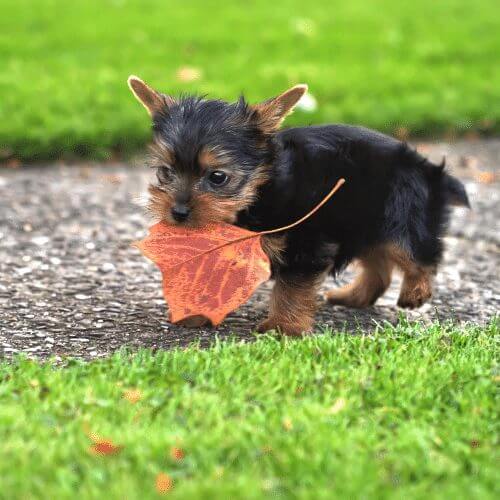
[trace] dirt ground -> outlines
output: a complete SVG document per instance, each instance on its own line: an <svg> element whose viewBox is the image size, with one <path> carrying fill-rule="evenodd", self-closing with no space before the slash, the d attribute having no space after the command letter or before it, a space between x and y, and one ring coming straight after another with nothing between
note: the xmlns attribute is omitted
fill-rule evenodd
<svg viewBox="0 0 500 500"><path fill-rule="evenodd" d="M114 164L100 165L47 165L0 168L0 357L22 352L35 357L62 357L68 355L86 358L103 357L122 346L168 348L198 340L205 346L218 333L221 338L232 334L244 339L253 339L252 327L264 317L270 284L264 285L245 306L234 313L217 329L188 329L168 324L165 304L161 294L160 272L132 246L131 242L145 236L149 222L143 210L145 188L152 173L138 161L135 165ZM400 280L396 279L387 294L372 308L360 311L323 304L317 316L317 325L359 332L372 331L379 323L396 321L400 314L423 321L444 320L483 323L499 312L500 300L500 206L499 201L500 139L452 143L418 144L418 149L435 160L445 155L453 172L465 181L474 210L455 209L443 264L437 277L433 300L417 311L405 312L395 306ZM348 269L337 284L351 280L354 272ZM324 287L337 286L332 281Z"/></svg>

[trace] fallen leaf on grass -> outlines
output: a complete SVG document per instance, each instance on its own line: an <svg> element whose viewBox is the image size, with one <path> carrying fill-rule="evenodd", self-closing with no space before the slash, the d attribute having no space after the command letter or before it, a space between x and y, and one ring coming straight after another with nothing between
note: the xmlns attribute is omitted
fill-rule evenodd
<svg viewBox="0 0 500 500"><path fill-rule="evenodd" d="M89 451L93 454L105 456L114 455L120 452L124 447L119 445L114 444L111 440L107 439L100 439L95 441L93 445L89 447Z"/></svg>
<svg viewBox="0 0 500 500"><path fill-rule="evenodd" d="M156 480L156 488L157 492L162 493L168 493L173 487L173 481L170 476L165 473L161 472L157 475Z"/></svg>
<svg viewBox="0 0 500 500"><path fill-rule="evenodd" d="M84 424L84 430L89 438L93 443L89 448L89 453L96 455L100 455L104 456L118 454L123 448L123 446L117 445L110 439L102 437L95 433L91 432L88 428L88 424L86 421Z"/></svg>
<svg viewBox="0 0 500 500"><path fill-rule="evenodd" d="M195 228L172 225L160 222L151 227L148 237L133 244L147 257L157 264L163 275L163 294L169 306L169 320L175 323L194 316L204 316L214 325L220 324L227 315L249 299L259 285L270 277L270 261L262 246L262 236L277 233L294 227L307 219L323 206L344 183L344 179L340 179L327 196L306 215L294 223L284 227L260 232L254 232L228 224L209 225L201 228Z"/></svg>
<svg viewBox="0 0 500 500"><path fill-rule="evenodd" d="M284 418L282 422L283 428L287 431L291 431L293 428L293 423L291 419L287 417L285 418Z"/></svg>
<svg viewBox="0 0 500 500"><path fill-rule="evenodd" d="M178 69L176 73L176 77L179 81L184 82L189 82L196 81L200 79L202 75L202 71L198 68L185 66L187 67L182 67Z"/></svg>
<svg viewBox="0 0 500 500"><path fill-rule="evenodd" d="M139 402L142 398L143 397L142 392L138 389L127 389L123 391L123 399L124 399L133 404L135 404Z"/></svg>
<svg viewBox="0 0 500 500"><path fill-rule="evenodd" d="M343 398L338 398L330 408L329 408L328 412L331 416L332 415L336 414L343 410L346 406L346 400Z"/></svg>
<svg viewBox="0 0 500 500"><path fill-rule="evenodd" d="M469 444L472 449L476 449L480 447L481 445L480 441L476 439L472 439Z"/></svg>
<svg viewBox="0 0 500 500"><path fill-rule="evenodd" d="M184 450L178 447L172 447L170 450L170 457L174 460L180 461L181 460L185 457L185 453Z"/></svg>

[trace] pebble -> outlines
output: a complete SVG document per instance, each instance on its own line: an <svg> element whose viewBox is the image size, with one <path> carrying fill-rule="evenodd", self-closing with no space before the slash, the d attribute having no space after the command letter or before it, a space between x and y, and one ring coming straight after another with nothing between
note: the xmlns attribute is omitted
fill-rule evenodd
<svg viewBox="0 0 500 500"><path fill-rule="evenodd" d="M33 243L38 246L42 246L46 244L50 241L50 238L49 238L45 236L39 236L31 238L32 243Z"/></svg>
<svg viewBox="0 0 500 500"><path fill-rule="evenodd" d="M91 296L83 294L75 294L75 298L79 300L87 300L91 298Z"/></svg>
<svg viewBox="0 0 500 500"><path fill-rule="evenodd" d="M100 268L102 272L107 273L114 271L115 271L116 268L114 264L107 262L103 264L102 264L101 268Z"/></svg>
<svg viewBox="0 0 500 500"><path fill-rule="evenodd" d="M23 268L18 268L17 267L16 272L22 276L23 276L32 272L32 268L28 267L21 267Z"/></svg>

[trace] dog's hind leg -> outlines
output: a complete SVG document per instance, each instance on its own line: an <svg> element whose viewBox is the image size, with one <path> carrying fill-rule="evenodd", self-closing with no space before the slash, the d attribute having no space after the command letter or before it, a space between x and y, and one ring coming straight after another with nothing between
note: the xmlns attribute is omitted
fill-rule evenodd
<svg viewBox="0 0 500 500"><path fill-rule="evenodd" d="M374 304L379 297L386 291L390 284L394 263L390 255L385 246L379 246L367 252L359 258L359 263L361 267L361 272L352 283L343 287L328 291L325 296L328 302L334 305L341 305L356 308L363 308Z"/></svg>
<svg viewBox="0 0 500 500"><path fill-rule="evenodd" d="M397 303L399 307L408 308L416 308L422 305L432 297L432 280L435 273L435 266L425 265L419 263L404 250L397 245L394 244L387 247L392 260L399 267L403 273L403 278L399 298Z"/></svg>

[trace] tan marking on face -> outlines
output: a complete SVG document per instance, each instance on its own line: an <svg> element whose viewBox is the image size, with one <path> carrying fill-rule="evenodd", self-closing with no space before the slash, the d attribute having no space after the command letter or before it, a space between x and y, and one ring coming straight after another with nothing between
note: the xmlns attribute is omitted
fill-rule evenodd
<svg viewBox="0 0 500 500"><path fill-rule="evenodd" d="M187 222L191 225L198 226L220 222L234 223L237 219L238 213L250 206L255 200L258 194L258 188L267 181L269 177L266 170L262 169L254 173L253 177L242 187L241 191L234 196L228 197L209 192L193 192L191 203L192 212L190 218Z"/></svg>
<svg viewBox="0 0 500 500"><path fill-rule="evenodd" d="M149 146L150 154L150 158L151 166L155 166L160 167L166 165L174 166L175 160L175 153L167 144L157 141Z"/></svg>
<svg viewBox="0 0 500 500"><path fill-rule="evenodd" d="M156 186L150 185L148 189L150 196L147 207L147 210L154 219L166 221L170 223L174 223L171 214L171 209L174 204L174 199L171 193L163 190Z"/></svg>
<svg viewBox="0 0 500 500"><path fill-rule="evenodd" d="M233 196L224 196L223 194L201 191L194 187L191 191L191 198L189 204L191 211L188 219L181 224L188 226L198 227L213 223L224 222L233 224L236 220L239 212L250 206L256 199L259 187L269 179L267 169L263 168L253 174L252 178L243 186L240 192ZM149 189L150 195L149 212L157 219L177 224L171 217L171 210L175 202L176 187L174 183L162 185L151 185Z"/></svg>
<svg viewBox="0 0 500 500"><path fill-rule="evenodd" d="M229 154L225 151L217 147L204 147L200 152L198 156L198 161L201 169L205 170L222 168L230 166L232 162Z"/></svg>
<svg viewBox="0 0 500 500"><path fill-rule="evenodd" d="M220 163L216 154L212 150L205 148L203 148L198 157L198 161L201 169L203 170L207 170L212 168L216 168Z"/></svg>
<svg viewBox="0 0 500 500"><path fill-rule="evenodd" d="M234 223L241 206L240 201L229 198L220 198L210 193L201 193L194 196L192 202L192 212L190 218L193 225L202 226L211 223L223 222Z"/></svg>

